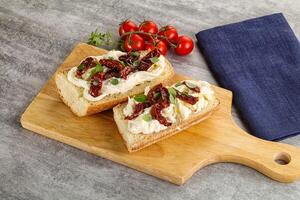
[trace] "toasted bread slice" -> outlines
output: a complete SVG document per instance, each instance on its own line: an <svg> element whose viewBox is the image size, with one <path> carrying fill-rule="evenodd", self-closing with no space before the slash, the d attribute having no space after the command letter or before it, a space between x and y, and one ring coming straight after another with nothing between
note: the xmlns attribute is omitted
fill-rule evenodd
<svg viewBox="0 0 300 200"><path fill-rule="evenodd" d="M109 95L98 101L89 101L83 97L83 88L78 87L69 81L68 82L67 75L68 71L57 72L55 75L55 81L57 88L57 90L62 100L72 111L75 115L80 116L85 116L93 114L109 109L118 104L124 101L126 101L128 96L133 96L140 93L144 91L147 86L153 86L159 83L165 84L169 82L174 75L174 71L172 66L169 61L165 58L166 65L162 74L158 77L150 81L145 82L138 85L133 88L127 92Z"/></svg>
<svg viewBox="0 0 300 200"><path fill-rule="evenodd" d="M220 101L215 97L209 101L207 107L199 112L194 113L185 120L177 122L173 124L168 128L157 133L149 134L139 134L131 133L128 129L128 121L123 119L125 118L123 111L127 103L119 104L113 108L114 115L114 119L117 125L120 134L125 142L127 148L129 152L134 152L157 142L171 136L196 124L200 122L209 117L218 106Z"/></svg>

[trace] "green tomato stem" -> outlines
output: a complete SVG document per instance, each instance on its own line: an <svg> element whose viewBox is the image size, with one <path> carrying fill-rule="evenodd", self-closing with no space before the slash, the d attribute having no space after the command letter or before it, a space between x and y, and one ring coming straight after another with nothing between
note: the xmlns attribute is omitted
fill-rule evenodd
<svg viewBox="0 0 300 200"><path fill-rule="evenodd" d="M130 42L132 33L133 34L141 34L150 36L155 43L155 40L153 39L157 38L166 40L168 44L169 45L174 48L178 47L177 46L177 45L169 41L167 37L165 36L161 36L157 34L153 34L140 31L132 31L124 33L121 37L121 39L125 38L125 36L129 35L130 39L129 37L129 44Z"/></svg>

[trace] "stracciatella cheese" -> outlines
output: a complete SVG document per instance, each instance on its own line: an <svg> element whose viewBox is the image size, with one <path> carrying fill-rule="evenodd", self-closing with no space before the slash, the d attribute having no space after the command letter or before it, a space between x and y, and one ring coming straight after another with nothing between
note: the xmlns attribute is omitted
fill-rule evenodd
<svg viewBox="0 0 300 200"><path fill-rule="evenodd" d="M179 99L178 100L178 109L182 119L187 119L194 111L195 113L199 112L207 107L209 100L210 100L215 97L214 96L214 92L209 83L208 83L204 81L199 81L189 80L185 82L189 82L199 87L200 89L200 93L193 92L192 90L188 90L188 89L185 85L181 85L177 87L175 86L174 86L177 90L181 92L188 91L188 94L199 98L198 102L196 104L192 105L189 104Z"/></svg>
<svg viewBox="0 0 300 200"><path fill-rule="evenodd" d="M143 113L134 119L132 120L128 120L128 127L129 131L135 134L141 133L146 134L151 134L157 132L159 132L167 128L168 127L161 124L160 124L158 120L154 120L146 121L142 118L144 118L144 115L148 115L150 112L150 108L146 108Z"/></svg>
<svg viewBox="0 0 300 200"><path fill-rule="evenodd" d="M84 89L83 93L83 97L89 101L98 101L109 95L117 94L120 93L124 93L130 90L136 86L147 81L150 81L160 76L163 72L165 68L166 64L165 57L161 55L158 61L154 64L146 71L137 71L129 74L126 79L117 78L119 83L116 85L111 84L111 78L106 80L102 83L101 95L94 97L89 94L90 83L86 80L90 72L93 68L89 70L84 74L82 75L83 79L80 79L75 76L76 74L77 66L70 69L67 75L68 80L75 85ZM112 57L117 60L121 55L127 54L120 51L111 51L104 55L93 57L98 60L102 59L106 59ZM104 66L104 72L107 70Z"/></svg>

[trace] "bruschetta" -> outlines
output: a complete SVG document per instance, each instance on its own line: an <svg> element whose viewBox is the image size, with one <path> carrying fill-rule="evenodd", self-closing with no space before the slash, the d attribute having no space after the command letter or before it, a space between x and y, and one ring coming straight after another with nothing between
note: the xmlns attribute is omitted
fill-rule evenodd
<svg viewBox="0 0 300 200"><path fill-rule="evenodd" d="M153 87L147 87L144 92L133 97L129 97L127 102L118 105L113 108L114 115L114 119L117 125L119 132L124 140L129 152L134 152L175 134L205 119L212 114L214 110L218 107L219 103L213 88L209 83L203 81L189 80L184 80L169 86L164 87L161 83Z"/></svg>
<svg viewBox="0 0 300 200"><path fill-rule="evenodd" d="M174 71L169 61L155 49L151 51L131 52L127 53L119 51L110 51L106 54L98 56L89 56L76 65L67 70L57 72L55 76L55 81L58 92L62 100L73 112L76 116L84 116L96 113L109 109L118 104L124 101L126 101L128 96L130 97L142 92L148 86L152 87L157 84L161 83L165 83L171 79L174 74Z"/></svg>

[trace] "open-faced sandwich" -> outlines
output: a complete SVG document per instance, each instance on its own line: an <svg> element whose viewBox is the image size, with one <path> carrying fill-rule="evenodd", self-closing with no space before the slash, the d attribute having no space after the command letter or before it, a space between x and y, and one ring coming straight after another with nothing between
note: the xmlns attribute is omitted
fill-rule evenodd
<svg viewBox="0 0 300 200"><path fill-rule="evenodd" d="M125 141L127 148L130 152L136 151L152 144L162 139L175 134L201 121L206 118L217 108L219 101L216 97L213 89L209 83L203 81L185 80L168 87L164 87L161 83L151 88L149 87L146 88L144 94L139 94L131 98L128 98L128 102L118 105L113 108L115 121L118 127L120 133Z"/></svg>
<svg viewBox="0 0 300 200"><path fill-rule="evenodd" d="M78 116L85 116L109 109L121 102L126 101L128 96L132 96L142 92L148 86L152 87L157 84L166 82L174 75L174 71L171 65L164 56L160 54L157 49L151 51L133 52L127 53L119 51L110 51L106 54L99 56L89 56L76 66L66 71L57 72L55 76L55 80L58 91L64 103L70 107L73 112Z"/></svg>

